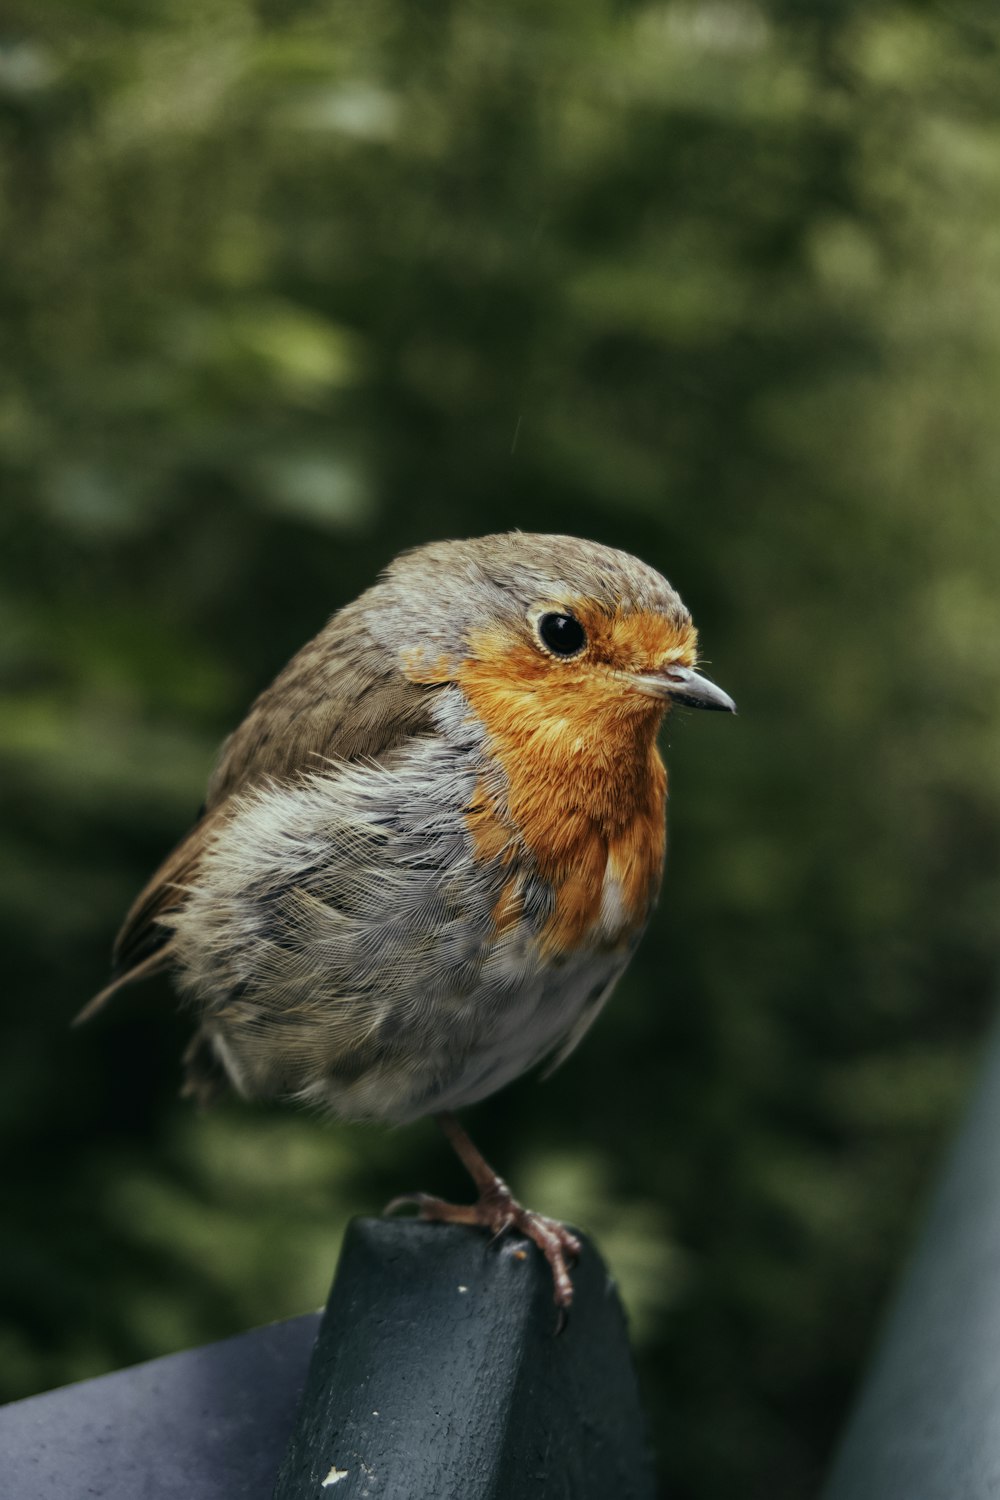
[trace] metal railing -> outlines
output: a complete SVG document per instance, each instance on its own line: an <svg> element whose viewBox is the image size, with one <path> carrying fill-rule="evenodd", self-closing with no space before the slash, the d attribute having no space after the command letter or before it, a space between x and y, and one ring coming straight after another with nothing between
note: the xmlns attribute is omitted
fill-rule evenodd
<svg viewBox="0 0 1000 1500"><path fill-rule="evenodd" d="M480 1230L394 1219L361 1219L350 1225L323 1318L312 1315L16 1403L0 1412L0 1493L22 1500L54 1500L93 1494L110 1500L315 1500L539 1500L652 1500L655 1485L621 1305L603 1262L587 1241L574 1272L574 1307L558 1335L551 1272L536 1250L515 1237L494 1244Z"/></svg>
<svg viewBox="0 0 1000 1500"><path fill-rule="evenodd" d="M479 1231L407 1220L367 1219L350 1225L326 1311L16 1403L0 1410L3 1492L28 1500L94 1493L113 1500L217 1500L236 1494L243 1500L375 1500L651 1500L656 1488L622 1310L606 1268L589 1242L574 1273L575 1302L566 1329L557 1335L550 1271L539 1254L514 1237L494 1245ZM823 1500L995 1500L1000 1494L1000 1030L962 1129L954 1145L823 1493Z"/></svg>
<svg viewBox="0 0 1000 1500"><path fill-rule="evenodd" d="M823 1495L823 1500L994 1500L1000 1493L1000 1030L986 1055L981 1079L938 1186L919 1243L905 1273Z"/></svg>

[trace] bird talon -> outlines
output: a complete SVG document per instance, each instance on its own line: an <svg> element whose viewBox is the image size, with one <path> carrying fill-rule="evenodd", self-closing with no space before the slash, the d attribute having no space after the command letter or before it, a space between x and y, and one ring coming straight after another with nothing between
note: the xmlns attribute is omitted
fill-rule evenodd
<svg viewBox="0 0 1000 1500"><path fill-rule="evenodd" d="M386 1205L385 1213L390 1214L403 1207L416 1206L420 1220L454 1223L487 1229L491 1236L491 1244L495 1245L509 1232L514 1231L535 1245L548 1262L553 1278L554 1302L560 1310L559 1332L565 1325L565 1313L573 1300L573 1286L568 1265L578 1260L582 1249L579 1239L561 1223L523 1207L513 1196L505 1183L497 1179L484 1185L479 1199L474 1204L456 1205L421 1191L400 1195ZM524 1260L525 1251L515 1252L516 1258Z"/></svg>
<svg viewBox="0 0 1000 1500"><path fill-rule="evenodd" d="M384 1216L391 1216L403 1207L421 1206L421 1200L425 1195L418 1193L399 1194L384 1205L382 1212Z"/></svg>
<svg viewBox="0 0 1000 1500"><path fill-rule="evenodd" d="M510 1230L513 1226L513 1222L510 1218L498 1224L489 1226L492 1230L490 1241L490 1245L496 1245Z"/></svg>

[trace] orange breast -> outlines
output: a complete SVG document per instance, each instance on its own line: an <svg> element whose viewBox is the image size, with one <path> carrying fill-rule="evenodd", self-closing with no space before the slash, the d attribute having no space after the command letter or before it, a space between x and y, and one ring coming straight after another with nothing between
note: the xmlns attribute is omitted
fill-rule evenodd
<svg viewBox="0 0 1000 1500"><path fill-rule="evenodd" d="M644 923L657 892L664 858L666 773L654 741L663 710L655 700L628 695L598 671L587 675L553 672L531 648L481 641L475 657L463 662L454 676L486 730L509 783L504 807L481 785L467 817L479 853L494 858L510 846L510 822L535 858L539 872L555 891L555 908L542 937L550 954L570 951L588 941L620 943ZM496 915L502 926L512 919L511 896Z"/></svg>

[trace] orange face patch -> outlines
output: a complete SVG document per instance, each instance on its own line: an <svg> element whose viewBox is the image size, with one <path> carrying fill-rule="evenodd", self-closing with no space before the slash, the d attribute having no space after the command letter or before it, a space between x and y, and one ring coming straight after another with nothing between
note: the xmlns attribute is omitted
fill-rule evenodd
<svg viewBox="0 0 1000 1500"><path fill-rule="evenodd" d="M676 620L654 611L618 612L611 615L592 602L581 602L571 610L587 632L588 646L577 660L582 664L603 665L619 671L648 672L660 669L669 664L693 666L696 659L697 633L689 617Z"/></svg>
<svg viewBox="0 0 1000 1500"><path fill-rule="evenodd" d="M689 621L675 622L653 612L609 615L594 605L579 604L572 611L587 632L587 647L569 660L551 656L534 642L498 629L475 640L474 653L455 669L454 677L487 730L508 782L507 809L499 810L481 787L466 817L481 856L503 847L502 828L508 815L556 894L555 910L543 936L549 951L566 951L584 942L600 920L606 877L612 881L622 937L644 922L657 890L664 855L666 774L654 741L666 704L640 692L622 675L649 673L670 663L694 664L696 635Z"/></svg>

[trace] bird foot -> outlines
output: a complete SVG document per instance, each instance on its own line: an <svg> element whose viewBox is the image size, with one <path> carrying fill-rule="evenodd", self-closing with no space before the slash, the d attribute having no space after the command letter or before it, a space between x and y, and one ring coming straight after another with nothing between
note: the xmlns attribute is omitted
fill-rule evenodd
<svg viewBox="0 0 1000 1500"><path fill-rule="evenodd" d="M422 1220L475 1226L487 1229L496 1239L513 1230L533 1242L546 1258L553 1275L555 1305L564 1313L572 1304L573 1288L568 1264L577 1260L581 1252L580 1240L562 1223L527 1209L516 1200L504 1182L499 1178L481 1193L477 1202L469 1205L457 1205L424 1193L401 1195L388 1204L385 1211L391 1213L401 1206L416 1205Z"/></svg>

